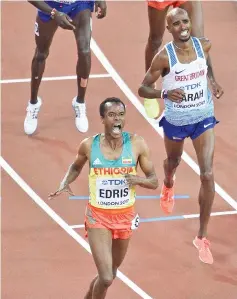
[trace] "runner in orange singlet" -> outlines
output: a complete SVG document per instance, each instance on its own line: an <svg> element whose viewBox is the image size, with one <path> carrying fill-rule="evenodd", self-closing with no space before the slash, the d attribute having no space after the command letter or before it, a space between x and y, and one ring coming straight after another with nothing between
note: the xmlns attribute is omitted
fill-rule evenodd
<svg viewBox="0 0 237 299"><path fill-rule="evenodd" d="M85 214L85 227L93 257L98 270L98 274L91 283L85 299L100 299L105 298L108 288L112 283L116 276L117 270L121 264L126 254L133 229L137 229L139 222L139 217L135 212L134 206L135 202L135 187L138 186L149 189L155 189L159 186L153 164L151 160L150 152L143 138L134 134L123 132L126 110L124 103L119 98L109 98L100 104L100 114L104 128L104 133L95 135L84 140L79 147L78 154L74 162L70 167L58 190L49 196L50 199L64 191L72 193L69 185L77 178L86 162L89 161L89 187L90 197ZM137 170L138 164L146 177L137 176Z"/></svg>

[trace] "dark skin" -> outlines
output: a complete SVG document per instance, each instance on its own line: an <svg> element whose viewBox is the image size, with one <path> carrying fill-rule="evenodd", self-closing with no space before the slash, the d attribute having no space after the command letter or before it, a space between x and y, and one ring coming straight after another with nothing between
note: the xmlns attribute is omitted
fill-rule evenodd
<svg viewBox="0 0 237 299"><path fill-rule="evenodd" d="M147 73L153 59L158 52L163 40L164 33L166 28L165 22L169 8L169 6L163 10L159 10L148 6L149 30L149 34L148 41L146 46L145 55L145 69ZM188 1L180 5L180 8L186 10L190 18L192 25L191 31L191 35L200 38L204 38L204 29L203 12L202 5L201 1ZM219 91L220 87L219 84L216 82L212 65L210 56L209 54L207 59L208 71L208 77L213 90Z"/></svg>
<svg viewBox="0 0 237 299"><path fill-rule="evenodd" d="M181 49L176 49L178 57L181 63L189 63L196 59L196 54L192 46L192 42L189 35L188 41L183 40L180 36L181 31L187 30L191 33L191 23L189 18L187 14L184 10L180 10L182 13L175 15L168 14L167 19L168 24L167 29L172 33L174 42L176 46ZM141 97L154 98L161 98L161 90L157 90L152 87L154 83L158 80L160 76L164 76L169 73L169 61L168 56L165 49L162 49L154 58L152 64L145 77L139 90L139 94ZM184 91L180 89L176 89L168 91L168 98L172 101L181 101L184 93ZM206 59L209 57L209 52L211 48L211 42L206 39L200 39ZM220 98L223 94L223 90L218 83L218 88L213 88L213 93L216 98Z"/></svg>
<svg viewBox="0 0 237 299"><path fill-rule="evenodd" d="M37 15L36 23L38 23L39 35L35 35L36 49L32 62L31 71L32 72L31 79L31 95L30 100L31 104L36 104L39 88L45 68L46 60L49 54L50 47L55 33L58 27L60 27L64 29L73 31L77 45L78 59L76 68L78 92L77 102L82 103L85 101L85 96L88 83L88 80L91 68L91 53L90 49L91 29L90 23L91 21L91 11L88 9L78 13L73 20L67 15L64 13L56 11L53 19L48 22L42 22ZM95 12L98 19L102 19L106 16L107 6L105 1L96 1L95 6ZM47 13L51 13L52 9L50 6L43 1L27 1L37 8Z"/></svg>
<svg viewBox="0 0 237 299"><path fill-rule="evenodd" d="M92 281L84 298L87 299L104 299L109 288L116 276L117 270L124 259L127 251L130 239L112 239L111 231L107 229L97 228L88 228L88 238L94 261L98 271L98 275ZM101 151L106 159L115 160L119 158L122 152L123 144L122 131L124 127L126 113L123 105L119 103L107 103L105 114L101 119L104 126L104 134L101 134L100 145ZM139 136L131 134L131 139L134 159L141 168L146 177L121 173L126 179L129 186L139 186L150 189L156 189L158 186L158 182L148 147L143 138ZM90 158L93 136L84 140L80 145L76 159L72 164L60 185L59 189L55 192L49 195L49 199L52 199L64 192L73 193L69 185L79 176L83 167ZM115 127L119 127L119 130L115 130Z"/></svg>
<svg viewBox="0 0 237 299"><path fill-rule="evenodd" d="M207 235L207 228L215 193L213 169L213 162L215 142L215 137L213 128L211 128L192 141L196 153L200 171L200 175L201 185L199 194L200 216L200 228L198 234L199 239ZM167 28L172 35L174 43L178 48L175 49L178 58L181 63L189 63L196 59L196 53L192 46L192 41L190 40L191 24L187 12L181 9L176 9L171 11L167 18L168 27ZM141 97L152 98L161 98L161 90L157 90L153 88L155 82L162 76L164 76L169 73L169 60L165 49L163 49L155 56L138 92ZM180 162L183 151L184 141L178 141L171 140L164 136L164 140L167 158L164 162L164 170L165 176L164 183L166 187L170 188L174 185L173 177ZM181 102L184 92L182 89L168 90L168 99L174 102ZM211 41L202 38L201 42L206 59L208 58L211 47ZM220 98L223 94L222 88L218 85L219 87L212 90L216 98Z"/></svg>

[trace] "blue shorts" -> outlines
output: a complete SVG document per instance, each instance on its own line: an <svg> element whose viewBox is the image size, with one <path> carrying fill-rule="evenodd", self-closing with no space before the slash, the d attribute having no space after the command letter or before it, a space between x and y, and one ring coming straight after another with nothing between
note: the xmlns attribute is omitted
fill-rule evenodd
<svg viewBox="0 0 237 299"><path fill-rule="evenodd" d="M217 121L215 117L210 117L203 120L195 124L180 126L176 126L169 123L165 118L163 116L159 123L159 126L163 128L165 136L166 136L171 140L177 141L181 141L185 139L186 138L190 137L192 140L198 137L204 132L209 129L214 127L220 121Z"/></svg>
<svg viewBox="0 0 237 299"><path fill-rule="evenodd" d="M73 3L69 4L62 3L54 1L45 1L49 6L56 9L60 12L62 12L66 14L72 19L81 11L88 9L89 9L92 13L94 9L94 5L95 1L82 1L80 0ZM51 20L50 14L48 14L39 10L38 9L38 14L39 18L44 22L47 22Z"/></svg>

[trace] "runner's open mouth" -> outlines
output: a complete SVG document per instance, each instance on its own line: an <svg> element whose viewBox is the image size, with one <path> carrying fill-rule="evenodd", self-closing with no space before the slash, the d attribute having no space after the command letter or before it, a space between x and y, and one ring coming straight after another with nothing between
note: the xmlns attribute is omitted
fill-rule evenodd
<svg viewBox="0 0 237 299"><path fill-rule="evenodd" d="M113 128L113 133L117 134L121 133L122 126L120 125L122 124L117 124L119 125L114 125Z"/></svg>

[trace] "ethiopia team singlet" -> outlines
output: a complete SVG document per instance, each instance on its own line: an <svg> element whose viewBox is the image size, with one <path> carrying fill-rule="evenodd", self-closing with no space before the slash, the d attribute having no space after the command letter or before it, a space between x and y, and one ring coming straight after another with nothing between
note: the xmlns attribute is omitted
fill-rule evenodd
<svg viewBox="0 0 237 299"><path fill-rule="evenodd" d="M95 207L105 209L116 209L127 208L133 206L135 202L135 186L129 188L125 179L123 173L136 175L136 162L133 157L132 146L129 133L123 131L122 135L123 139L123 146L122 153L117 160L106 160L100 149L100 139L101 135L99 134L95 136L92 143L90 160L89 181L89 190L90 194L89 203Z"/></svg>
<svg viewBox="0 0 237 299"><path fill-rule="evenodd" d="M207 77L207 65L205 56L200 42L196 37L191 37L196 54L196 60L186 64L180 63L176 54L175 47L172 42L165 45L169 60L170 72L162 78L162 89L170 90L178 88L183 89L185 93L182 103L177 103L173 102L168 99L164 99L165 107L164 116L168 122L176 126L180 126L198 123L206 118L214 116L214 107L211 93L208 88Z"/></svg>

